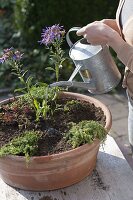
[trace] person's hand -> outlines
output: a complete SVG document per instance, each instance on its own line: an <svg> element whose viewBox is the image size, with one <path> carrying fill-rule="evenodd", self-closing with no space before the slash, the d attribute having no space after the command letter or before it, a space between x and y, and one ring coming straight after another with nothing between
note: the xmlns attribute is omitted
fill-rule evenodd
<svg viewBox="0 0 133 200"><path fill-rule="evenodd" d="M90 43L93 45L104 45L106 44L113 48L116 53L117 53L117 57L122 61L124 65L127 65L131 72L132 71L133 73L133 47L123 40L124 39L120 36L119 31L118 31L114 29L113 28L114 25L116 28L115 24L112 24L108 21L102 20L104 21L96 21L85 26L78 30L77 33L78 36L82 36L87 39L88 43Z"/></svg>
<svg viewBox="0 0 133 200"><path fill-rule="evenodd" d="M80 36L82 35L86 40L87 38L87 42L92 44L93 45L104 45L109 43L111 39L112 37L113 39L113 33L114 35L116 31L114 30L110 27L101 21L96 21L94 22L89 24L83 27L79 30L77 31L77 35Z"/></svg>
<svg viewBox="0 0 133 200"><path fill-rule="evenodd" d="M107 25L116 31L120 34L120 30L117 24L116 19L104 19L102 20L101 21L101 22Z"/></svg>

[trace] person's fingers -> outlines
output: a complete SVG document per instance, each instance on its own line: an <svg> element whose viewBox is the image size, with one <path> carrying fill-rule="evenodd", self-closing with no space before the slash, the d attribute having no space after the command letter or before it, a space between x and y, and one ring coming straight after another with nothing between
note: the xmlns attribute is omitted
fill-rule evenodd
<svg viewBox="0 0 133 200"><path fill-rule="evenodd" d="M83 36L86 40L87 38L87 34L84 34Z"/></svg>
<svg viewBox="0 0 133 200"><path fill-rule="evenodd" d="M77 31L76 33L79 37L80 36L85 34L85 27L83 27Z"/></svg>

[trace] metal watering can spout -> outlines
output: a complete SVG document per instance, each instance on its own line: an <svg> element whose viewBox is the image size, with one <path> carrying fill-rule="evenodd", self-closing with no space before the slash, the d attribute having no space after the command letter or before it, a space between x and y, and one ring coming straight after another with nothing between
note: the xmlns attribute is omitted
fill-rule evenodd
<svg viewBox="0 0 133 200"><path fill-rule="evenodd" d="M67 80L69 81L61 81L50 84L50 87L57 87L55 86L61 87L59 86L64 87L71 87L82 88L88 90L88 85L89 83L89 87L91 90L95 90L95 87L93 82L90 82L92 81L85 83L87 82L79 82L71 81Z"/></svg>
<svg viewBox="0 0 133 200"><path fill-rule="evenodd" d="M71 41L69 36L71 31L76 31L80 29L80 27L73 27L67 32L66 37L67 43L69 44L70 48L69 55L70 57L73 61L76 67L73 72L68 81L64 81L56 82L50 85L51 86L59 86L74 87L78 87L86 89L91 93L96 94L102 94L108 92L118 85L120 81L121 77L121 75L109 51L109 47L106 45L102 47L101 45L94 46L90 44L83 38L78 41L74 44ZM77 74L78 73L79 73L83 81L84 82L77 82L73 81L73 80Z"/></svg>

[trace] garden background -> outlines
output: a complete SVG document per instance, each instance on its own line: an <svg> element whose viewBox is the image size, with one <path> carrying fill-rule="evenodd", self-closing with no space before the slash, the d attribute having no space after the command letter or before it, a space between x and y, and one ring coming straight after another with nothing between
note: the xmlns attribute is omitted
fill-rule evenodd
<svg viewBox="0 0 133 200"><path fill-rule="evenodd" d="M113 0L49 0L0 0L0 55L2 55L3 49L7 48L12 47L19 50L24 53L23 59L25 67L29 69L32 76L36 78L40 81L48 83L55 81L55 74L52 72L44 69L50 65L48 57L49 55L47 50L44 45L40 45L38 41L41 39L41 34L43 27L50 26L54 24L58 24L63 25L66 32L72 27L77 26L81 27L95 20L100 20L104 18L115 18L116 11L119 1ZM10 73L10 67L5 64L0 66L0 88L8 88L13 89L17 86L19 86L19 81L15 76ZM75 67L69 57L64 63L61 71L60 80L67 80ZM124 68L122 64L117 58L115 53L111 48L111 52L121 72L123 73ZM68 56L69 47L65 41L63 47L65 50L65 55ZM80 38L72 34L73 41L75 42Z"/></svg>

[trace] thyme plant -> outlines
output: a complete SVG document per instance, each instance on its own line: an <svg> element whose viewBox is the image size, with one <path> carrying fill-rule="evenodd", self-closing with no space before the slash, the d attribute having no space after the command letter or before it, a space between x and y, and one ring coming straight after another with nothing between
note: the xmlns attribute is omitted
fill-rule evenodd
<svg viewBox="0 0 133 200"><path fill-rule="evenodd" d="M101 141L105 139L107 133L105 129L102 125L95 121L89 120L91 121L83 120L77 124L75 123L71 123L70 125L71 127L69 131L68 132L65 137L70 144L71 144L73 148L75 148L82 145L87 143L91 143L96 139L102 140Z"/></svg>
<svg viewBox="0 0 133 200"><path fill-rule="evenodd" d="M38 146L38 142L41 137L41 133L37 131L31 130L33 131L25 131L22 135L17 137L13 139L8 143L4 145L4 146L0 148L0 157L2 157L8 155L18 155L25 156L26 160L26 162L28 162L31 156L35 155L36 151L37 153Z"/></svg>

